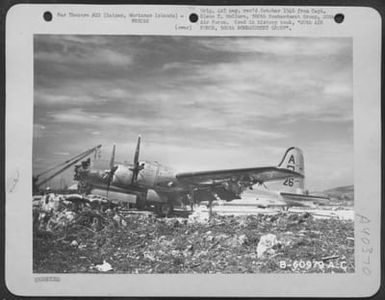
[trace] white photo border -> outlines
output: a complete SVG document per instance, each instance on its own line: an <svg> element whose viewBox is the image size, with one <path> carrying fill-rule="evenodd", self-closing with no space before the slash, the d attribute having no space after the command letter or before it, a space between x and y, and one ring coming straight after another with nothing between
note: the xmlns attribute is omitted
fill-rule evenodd
<svg viewBox="0 0 385 300"><path fill-rule="evenodd" d="M164 20L150 24L132 24L128 26L123 21L103 22L92 22L82 19L58 19L52 22L45 22L42 16L45 11L51 11L54 15L59 11L89 12L93 9L118 13L122 11L171 12L179 11L186 15L199 11L200 6L108 5L35 5L20 4L10 8L6 20L6 211L5 279L8 289L16 295L29 296L73 296L77 295L90 296L241 296L274 296L363 297L375 294L379 288L381 268L380 259L381 191L381 34L381 16L375 9L364 7L323 7L329 14L344 13L345 19L343 24L330 23L317 27L302 27L286 33L278 32L235 32L243 36L276 36L353 37L354 168L355 208L355 274L234 274L230 275L216 274L159 274L155 275L133 274L43 274L60 280L38 281L39 274L32 273L32 215L31 211L32 175L33 95L33 34L63 34L176 35L228 36L226 32L207 33L194 29L187 33L176 31L174 22Z"/></svg>

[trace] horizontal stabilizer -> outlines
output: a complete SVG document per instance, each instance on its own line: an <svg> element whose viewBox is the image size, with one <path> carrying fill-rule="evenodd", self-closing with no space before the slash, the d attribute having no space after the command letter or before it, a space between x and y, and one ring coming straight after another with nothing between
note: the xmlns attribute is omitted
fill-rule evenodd
<svg viewBox="0 0 385 300"><path fill-rule="evenodd" d="M327 197L315 195L311 195L301 194L290 193L280 192L280 194L284 201L293 206L306 206L306 202L312 203L320 205L324 205L328 204L330 199Z"/></svg>

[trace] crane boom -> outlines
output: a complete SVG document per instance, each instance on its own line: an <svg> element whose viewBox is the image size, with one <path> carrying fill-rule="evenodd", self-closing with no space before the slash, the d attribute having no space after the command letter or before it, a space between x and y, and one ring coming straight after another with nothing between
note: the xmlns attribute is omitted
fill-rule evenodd
<svg viewBox="0 0 385 300"><path fill-rule="evenodd" d="M70 159L66 161L48 169L34 177L35 182L37 181L39 177L52 171L59 167L63 166L63 167L51 175L47 178L38 183L35 183L36 187L39 187L45 183L63 172L84 158L101 147L103 145L97 145L97 146L90 149L81 153L81 154L77 155Z"/></svg>

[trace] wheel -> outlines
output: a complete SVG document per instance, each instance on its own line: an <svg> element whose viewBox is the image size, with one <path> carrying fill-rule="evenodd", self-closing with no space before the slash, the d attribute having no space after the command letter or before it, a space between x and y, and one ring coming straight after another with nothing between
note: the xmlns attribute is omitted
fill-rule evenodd
<svg viewBox="0 0 385 300"><path fill-rule="evenodd" d="M146 207L146 198L144 194L142 193L138 195L137 194L136 204L136 208L139 210L144 210Z"/></svg>
<svg viewBox="0 0 385 300"><path fill-rule="evenodd" d="M156 212L158 215L162 217L166 216L166 217L172 214L173 210L173 206L172 204L167 202L167 203L156 204L155 207Z"/></svg>
<svg viewBox="0 0 385 300"><path fill-rule="evenodd" d="M144 210L145 206L145 204L141 201L140 201L136 203L136 208L139 210Z"/></svg>

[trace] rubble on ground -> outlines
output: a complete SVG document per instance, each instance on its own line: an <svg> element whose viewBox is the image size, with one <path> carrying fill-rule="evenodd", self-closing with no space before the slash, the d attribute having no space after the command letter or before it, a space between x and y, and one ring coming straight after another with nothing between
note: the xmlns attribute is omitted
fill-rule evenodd
<svg viewBox="0 0 385 300"><path fill-rule="evenodd" d="M276 235L272 234L266 234L261 237L259 242L257 246L257 258L261 258L269 256L276 254L276 246L279 245Z"/></svg>
<svg viewBox="0 0 385 300"><path fill-rule="evenodd" d="M97 272L120 273L223 273L310 272L354 272L354 223L350 220L328 219L317 219L307 212L302 213L282 212L272 215L225 216L215 215L209 220L207 215L199 215L199 211L186 218L158 218L151 214L129 214L114 208L96 208L88 204L75 206L71 203L67 203L50 210L41 206L34 206L33 257L33 272L38 273L90 273ZM326 262L321 266L313 262Z"/></svg>

